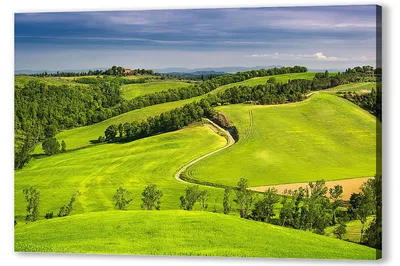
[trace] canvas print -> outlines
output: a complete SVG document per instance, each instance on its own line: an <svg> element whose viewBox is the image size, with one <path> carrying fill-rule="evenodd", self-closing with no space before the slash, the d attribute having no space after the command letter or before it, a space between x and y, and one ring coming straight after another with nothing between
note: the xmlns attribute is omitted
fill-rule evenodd
<svg viewBox="0 0 400 266"><path fill-rule="evenodd" d="M267 7L201 9L15 13L15 93L14 106L15 134L14 252L240 257L354 260L374 260L382 257L382 219L381 126L382 120L381 7L376 5Z"/></svg>

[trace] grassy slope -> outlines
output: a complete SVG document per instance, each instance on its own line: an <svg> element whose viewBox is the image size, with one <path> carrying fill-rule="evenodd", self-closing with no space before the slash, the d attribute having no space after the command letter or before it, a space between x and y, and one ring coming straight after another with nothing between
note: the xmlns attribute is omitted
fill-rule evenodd
<svg viewBox="0 0 400 266"><path fill-rule="evenodd" d="M59 141L64 140L67 145L67 149L74 149L91 145L91 140L96 140L100 135L104 135L105 130L109 125L141 120L151 116L155 116L172 109L181 107L186 104L195 101L197 101L206 96L208 94L196 97L179 101L165 103L151 106L136 110L131 111L112 118L93 125L71 129L59 133L56 137ZM312 79L316 73L299 73L297 74L289 74L272 76L278 78L281 82L291 78L308 78ZM247 81L229 84L221 87L211 92L220 91L230 87L236 86L245 82L251 82L252 85L263 84L266 82L266 78L255 78ZM39 154L43 154L43 152L40 143L36 148L34 153ZM273 77L271 76L267 78Z"/></svg>
<svg viewBox="0 0 400 266"><path fill-rule="evenodd" d="M376 89L376 83L374 82L360 82L362 83L357 83L341 85L331 89L325 90L323 91L326 92L370 92L372 88L375 89Z"/></svg>
<svg viewBox="0 0 400 266"><path fill-rule="evenodd" d="M151 82L139 84L130 84L122 86L121 89L124 98L128 99L128 100L133 98L147 94L149 94L162 91L166 91L169 89L175 89L190 86L191 84L186 82L174 81L161 81L157 82Z"/></svg>
<svg viewBox="0 0 400 266"><path fill-rule="evenodd" d="M230 118L238 128L240 135L240 139L238 143L231 147L194 165L191 171L196 179L205 180L222 184L234 185L240 177L248 178L250 186L270 185L314 181L320 179L333 180L358 177L371 176L375 175L376 156L375 117L352 103L339 97L323 93L313 94L310 100L298 103L275 106L233 105L217 108ZM250 111L253 118L253 125L250 127Z"/></svg>
<svg viewBox="0 0 400 266"><path fill-rule="evenodd" d="M130 205L130 209L140 209L141 199L141 193L146 185L152 183L157 184L164 194L162 201L162 209L179 209L179 196L183 194L187 184L174 179L173 175L178 168L191 160L225 145L226 139L214 133L211 129L200 124L194 124L181 130L155 136L124 144L106 144L40 159L34 159L24 168L15 172L15 214L18 220L24 219L26 203L22 191L32 185L41 191L40 213L42 218L48 212L53 211L56 215L61 206L68 203L73 193L78 189L82 194L76 202L73 213L85 213L95 211L114 210L112 199L114 192L120 185L132 191L133 201ZM222 202L222 190L209 188L211 193L209 202L211 209L216 195L220 195L220 206Z"/></svg>
<svg viewBox="0 0 400 266"><path fill-rule="evenodd" d="M25 251L95 253L142 254L173 255L261 257L294 258L362 259L375 259L376 254L374 249L359 245L298 230L280 227L221 214L217 214L206 212L170 211L115 211L113 212L101 212L36 222L28 225L22 224L17 226L15 230L15 251Z"/></svg>
<svg viewBox="0 0 400 266"><path fill-rule="evenodd" d="M73 85L88 86L85 84L80 84L73 81L72 78L56 77L42 77L22 76L15 76L14 79L14 84L20 86L22 86L30 81L35 80L47 83L49 85ZM72 77L75 78L77 77Z"/></svg>

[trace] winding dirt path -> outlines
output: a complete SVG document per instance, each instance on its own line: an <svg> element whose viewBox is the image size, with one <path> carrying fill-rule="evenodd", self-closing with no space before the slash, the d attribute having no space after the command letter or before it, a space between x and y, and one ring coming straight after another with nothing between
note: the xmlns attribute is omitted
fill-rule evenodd
<svg viewBox="0 0 400 266"><path fill-rule="evenodd" d="M208 124L207 125L216 133L220 132L224 133L224 136L227 137L227 143L225 146L213 151L199 157L193 160L180 168L174 175L175 179L182 182L190 184L194 184L195 183L188 182L180 178L181 173L182 173L189 167L206 158L229 147L233 145L235 142L234 138L231 135L228 131L222 128L215 123L208 119L204 119L206 120Z"/></svg>

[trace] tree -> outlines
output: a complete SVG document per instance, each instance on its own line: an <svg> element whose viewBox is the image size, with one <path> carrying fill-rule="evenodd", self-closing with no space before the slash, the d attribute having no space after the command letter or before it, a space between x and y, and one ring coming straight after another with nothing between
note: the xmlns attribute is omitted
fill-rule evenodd
<svg viewBox="0 0 400 266"><path fill-rule="evenodd" d="M229 214L231 210L231 204L230 200L231 190L230 188L226 188L224 191L223 206L224 210L224 214Z"/></svg>
<svg viewBox="0 0 400 266"><path fill-rule="evenodd" d="M306 198L302 208L307 208L307 223L304 229L309 229L319 234L324 234L324 230L329 224L332 218L331 207L329 199L326 195L328 189L325 184L325 180L319 180L314 183L310 182L306 190Z"/></svg>
<svg viewBox="0 0 400 266"><path fill-rule="evenodd" d="M336 215L337 211L340 206L342 202L343 191L343 187L341 185L337 185L333 188L330 188L329 191L332 208L332 225L335 225L336 223Z"/></svg>
<svg viewBox="0 0 400 266"><path fill-rule="evenodd" d="M359 206L356 211L357 217L360 221L362 225L360 232L361 236L360 239L360 243L365 243L364 234L365 224L369 215L376 213L377 208L380 208L381 201L378 205L377 198L377 194L382 193L376 191L381 189L379 187L378 189L376 179L370 179L363 184L360 188L361 190L360 194L361 198Z"/></svg>
<svg viewBox="0 0 400 266"><path fill-rule="evenodd" d="M217 196L214 200L213 211L214 213L219 212L217 210L217 206L218 198Z"/></svg>
<svg viewBox="0 0 400 266"><path fill-rule="evenodd" d="M270 222L271 217L275 216L274 209L274 204L278 203L280 199L279 195L277 194L277 190L274 188L269 188L268 190L264 192L264 198L255 204L255 208L252 212L253 219L260 221L263 221Z"/></svg>
<svg viewBox="0 0 400 266"><path fill-rule="evenodd" d="M107 141L109 141L114 142L116 139L116 135L117 137L118 130L116 125L110 125L105 131L105 136Z"/></svg>
<svg viewBox="0 0 400 266"><path fill-rule="evenodd" d="M193 186L188 186L185 190L185 196L181 196L180 199L181 203L180 207L185 210L192 210L194 205L198 200L200 196L201 192L200 190L199 192L199 186L197 185Z"/></svg>
<svg viewBox="0 0 400 266"><path fill-rule="evenodd" d="M207 201L208 199L208 191L206 190L204 190L200 192L199 196L199 200L201 208L202 211L206 210L208 207Z"/></svg>
<svg viewBox="0 0 400 266"><path fill-rule="evenodd" d="M289 197L291 194L291 192L289 191L285 191L284 194L284 196L282 200L282 206L280 210L279 221L280 219L280 225L283 226L287 226L293 224L293 215L295 207L294 202L294 200L289 199Z"/></svg>
<svg viewBox="0 0 400 266"><path fill-rule="evenodd" d="M240 216L242 218L247 218L249 209L251 206L253 198L253 192L247 189L248 187L248 183L247 179L241 178L237 185L239 187L238 188L235 192L237 198L234 201L238 204L239 208Z"/></svg>
<svg viewBox="0 0 400 266"><path fill-rule="evenodd" d="M47 138L43 141L42 146L43 149L46 154L50 156L56 154L60 152L60 144L57 140L57 139L53 137L51 138Z"/></svg>
<svg viewBox="0 0 400 266"><path fill-rule="evenodd" d="M340 223L334 230L333 232L337 238L342 239L343 239L343 236L347 233L346 224L342 223Z"/></svg>
<svg viewBox="0 0 400 266"><path fill-rule="evenodd" d="M357 216L357 210L359 207L361 203L362 198L361 193L352 193L350 197L349 202L351 206L349 207L347 212L348 212L349 217L351 220L355 220L358 219Z"/></svg>
<svg viewBox="0 0 400 266"><path fill-rule="evenodd" d="M73 209L73 205L76 200L77 197L81 195L80 191L78 189L72 196L68 205L63 205L60 209L58 215L58 217L62 217L69 216Z"/></svg>
<svg viewBox="0 0 400 266"><path fill-rule="evenodd" d="M23 190L24 195L26 200L28 204L27 205L26 212L27 210L26 221L29 222L33 222L37 220L39 216L39 211L40 195L40 191L39 191L32 187Z"/></svg>
<svg viewBox="0 0 400 266"><path fill-rule="evenodd" d="M46 213L45 218L48 219L52 219L53 217L53 212L48 212L50 213Z"/></svg>
<svg viewBox="0 0 400 266"><path fill-rule="evenodd" d="M118 130L119 138L123 138L124 131L124 127L122 123L121 122L118 126Z"/></svg>
<svg viewBox="0 0 400 266"><path fill-rule="evenodd" d="M61 152L66 152L66 144L64 140L62 140L61 145Z"/></svg>
<svg viewBox="0 0 400 266"><path fill-rule="evenodd" d="M268 83L272 84L276 83L276 78L274 77L272 77L268 79L267 82Z"/></svg>
<svg viewBox="0 0 400 266"><path fill-rule="evenodd" d="M50 138L55 136L58 132L57 126L53 124L49 125L44 128L44 134L46 138Z"/></svg>
<svg viewBox="0 0 400 266"><path fill-rule="evenodd" d="M376 216L371 223L369 227L365 232L364 239L364 244L374 248L382 250L382 175L376 175L374 181L369 183L373 187L375 192L376 212Z"/></svg>
<svg viewBox="0 0 400 266"><path fill-rule="evenodd" d="M132 200L133 199L127 199L130 197L131 193L127 190L121 187L119 187L113 197L114 201L115 201L115 205L118 209L122 210L126 210L126 209L128 205Z"/></svg>
<svg viewBox="0 0 400 266"><path fill-rule="evenodd" d="M157 185L153 184L146 186L142 193L143 198L142 199L143 203L140 208L147 210L152 210L154 207L156 210L160 210L160 206L161 202L160 200L163 195L162 191L157 189Z"/></svg>

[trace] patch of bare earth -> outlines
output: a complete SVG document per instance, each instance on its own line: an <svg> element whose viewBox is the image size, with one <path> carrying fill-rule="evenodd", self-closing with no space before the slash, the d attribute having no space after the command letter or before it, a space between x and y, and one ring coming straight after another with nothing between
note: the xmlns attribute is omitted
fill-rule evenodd
<svg viewBox="0 0 400 266"><path fill-rule="evenodd" d="M342 185L343 189L343 200L349 200L350 197L352 193L358 193L362 184L372 177L362 177L364 178L359 178L349 179L330 181L326 181L326 186L329 188L327 189L332 188L337 185ZM295 190L301 187L305 188L308 184L309 183L294 183L290 184L287 184L268 186L250 187L249 189L256 191L263 192L267 190L269 188L276 188L279 194L284 194L282 193L286 190Z"/></svg>

